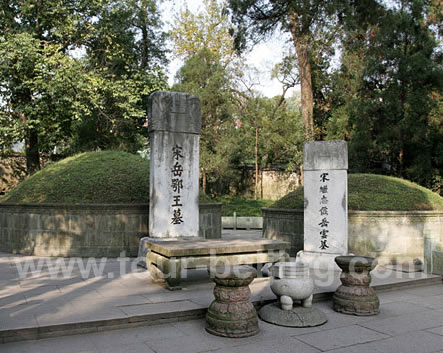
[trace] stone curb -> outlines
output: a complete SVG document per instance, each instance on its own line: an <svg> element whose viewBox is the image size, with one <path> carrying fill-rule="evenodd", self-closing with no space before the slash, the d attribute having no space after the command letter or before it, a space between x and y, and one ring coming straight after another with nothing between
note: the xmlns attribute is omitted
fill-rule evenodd
<svg viewBox="0 0 443 353"><path fill-rule="evenodd" d="M170 312L130 316L124 318L120 318L91 321L34 327L6 330L0 330L0 344L19 341L30 340L63 336L91 333L111 330L131 328L155 325L173 322L183 321L201 318L205 316L207 308L195 309L178 312Z"/></svg>
<svg viewBox="0 0 443 353"><path fill-rule="evenodd" d="M34 327L15 329L0 330L0 344L28 340L32 340L56 337L99 332L112 330L134 328L138 327L156 325L204 318L208 308L200 308L181 311L159 313L130 316L124 318L120 318L100 320L53 325ZM425 285L432 285L443 284L443 277L434 277L432 278L418 279L390 284L378 285L372 287L378 292L382 292L386 291L417 287ZM330 300L334 292L314 293L314 302ZM275 301L275 298L263 299L253 302L254 306L257 308Z"/></svg>

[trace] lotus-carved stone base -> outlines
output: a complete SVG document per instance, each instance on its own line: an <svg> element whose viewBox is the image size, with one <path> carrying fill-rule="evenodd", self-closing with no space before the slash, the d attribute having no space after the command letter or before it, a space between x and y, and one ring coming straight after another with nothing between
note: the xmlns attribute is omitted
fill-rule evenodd
<svg viewBox="0 0 443 353"><path fill-rule="evenodd" d="M363 316L377 315L379 312L379 300L375 291L370 285L371 280L370 271L376 266L377 262L375 258L359 256L339 256L335 258L337 264L343 271L340 278L342 285L338 287L333 297L334 310L342 313Z"/></svg>
<svg viewBox="0 0 443 353"><path fill-rule="evenodd" d="M214 289L215 300L211 303L206 316L207 325L206 331L214 335L233 338L239 338L251 336L257 334L259 330L257 313L253 305L249 301L251 292L248 286L256 276L256 270L249 266L234 266L230 267L223 267L211 268L210 272L216 285Z"/></svg>

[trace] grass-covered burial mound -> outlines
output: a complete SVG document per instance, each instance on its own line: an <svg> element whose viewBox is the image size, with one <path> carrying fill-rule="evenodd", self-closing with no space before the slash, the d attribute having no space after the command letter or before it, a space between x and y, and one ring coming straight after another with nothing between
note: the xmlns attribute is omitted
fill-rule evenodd
<svg viewBox="0 0 443 353"><path fill-rule="evenodd" d="M115 151L92 152L81 153L54 163L50 163L42 169L23 181L1 199L2 202L15 203L132 203L147 202L149 195L149 162L136 155Z"/></svg>
<svg viewBox="0 0 443 353"><path fill-rule="evenodd" d="M149 161L133 154L116 151L100 151L94 152L81 153L54 163L50 163L42 169L23 181L1 199L0 202L11 203L71 203L75 204L82 203L147 203L149 199ZM210 201L206 195L200 195L200 202Z"/></svg>
<svg viewBox="0 0 443 353"><path fill-rule="evenodd" d="M20 183L0 200L0 229L6 229L5 237L0 235L0 251L28 255L46 256L117 257L123 251L130 256L137 256L140 238L149 234L149 162L136 155L115 151L103 151L78 154L55 163L48 164L41 170ZM204 238L221 238L221 204L211 203L206 196L200 196L200 236Z"/></svg>
<svg viewBox="0 0 443 353"><path fill-rule="evenodd" d="M387 176L371 174L348 174L348 206L349 210L362 211L422 211L443 210L443 198L429 190L412 182L399 178ZM299 187L294 191L288 194L270 206L271 208L288 209L303 209L304 197L303 187Z"/></svg>

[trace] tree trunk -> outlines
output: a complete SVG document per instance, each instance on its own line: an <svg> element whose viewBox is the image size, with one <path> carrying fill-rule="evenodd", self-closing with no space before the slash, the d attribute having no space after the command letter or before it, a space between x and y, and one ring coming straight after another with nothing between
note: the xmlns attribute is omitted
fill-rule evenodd
<svg viewBox="0 0 443 353"><path fill-rule="evenodd" d="M306 33L300 33L297 13L291 13L289 16L290 31L293 39L298 61L298 67L301 89L301 100L302 118L305 130L305 136L307 140L313 140L314 138L313 101L314 103L311 72L311 65L309 55L309 38Z"/></svg>
<svg viewBox="0 0 443 353"><path fill-rule="evenodd" d="M29 175L35 172L40 169L39 147L38 132L34 129L29 129L25 141L25 145L26 159L27 171Z"/></svg>
<svg viewBox="0 0 443 353"><path fill-rule="evenodd" d="M398 157L399 168L398 169L398 176L401 178L405 177L404 176L404 152L403 145L400 149Z"/></svg>
<svg viewBox="0 0 443 353"><path fill-rule="evenodd" d="M148 32L147 13L147 5L146 1L141 1L139 9L138 7L138 12L139 28L141 31L142 36L141 45L142 50L141 51L141 59L140 66L143 71L147 70L149 62L149 42L150 40ZM142 94L141 101L142 99L142 105L146 112L148 104L148 95Z"/></svg>
<svg viewBox="0 0 443 353"><path fill-rule="evenodd" d="M142 1L139 13L140 28L142 33L142 47L141 64L142 69L146 69L148 65L149 49L149 37L147 27L147 5L145 1Z"/></svg>
<svg viewBox="0 0 443 353"><path fill-rule="evenodd" d="M35 127L28 127L28 118L23 112L19 112L18 116L23 127L25 131L25 150L27 173L30 175L36 171L40 169L39 146L39 139L38 132ZM23 104L27 105L31 105L32 101L31 96L31 92L27 89L26 89L17 95L17 101Z"/></svg>
<svg viewBox="0 0 443 353"><path fill-rule="evenodd" d="M254 199L257 200L258 186L259 171L258 164L258 138L259 134L258 132L258 128L256 125L256 131L255 150L255 184L254 195Z"/></svg>
<svg viewBox="0 0 443 353"><path fill-rule="evenodd" d="M206 171L203 167L202 169L202 189L203 193L206 193L206 184L207 182Z"/></svg>
<svg viewBox="0 0 443 353"><path fill-rule="evenodd" d="M263 168L261 169L260 184L260 191L261 193L260 198L263 199Z"/></svg>

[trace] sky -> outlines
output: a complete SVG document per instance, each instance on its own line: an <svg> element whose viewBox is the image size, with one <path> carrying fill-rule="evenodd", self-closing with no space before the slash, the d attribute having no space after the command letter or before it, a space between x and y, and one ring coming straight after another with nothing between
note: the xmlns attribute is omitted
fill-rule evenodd
<svg viewBox="0 0 443 353"><path fill-rule="evenodd" d="M287 45L282 37L282 33L278 33L267 41L256 45L246 56L246 60L248 64L256 69L259 73L256 81L261 83L254 88L266 97L273 97L282 93L282 85L275 79L271 80L271 73L272 69L281 59ZM177 13L186 5L191 12L196 13L203 7L203 0L177 0L173 1L165 1L161 4L162 18L166 30L170 29L172 25L168 19L173 19L175 13ZM183 61L176 59L170 54L170 63L168 69L169 84L172 85L174 82L174 77L179 68L183 65ZM290 96L293 92L290 90L286 96ZM294 89L299 90L299 86Z"/></svg>

